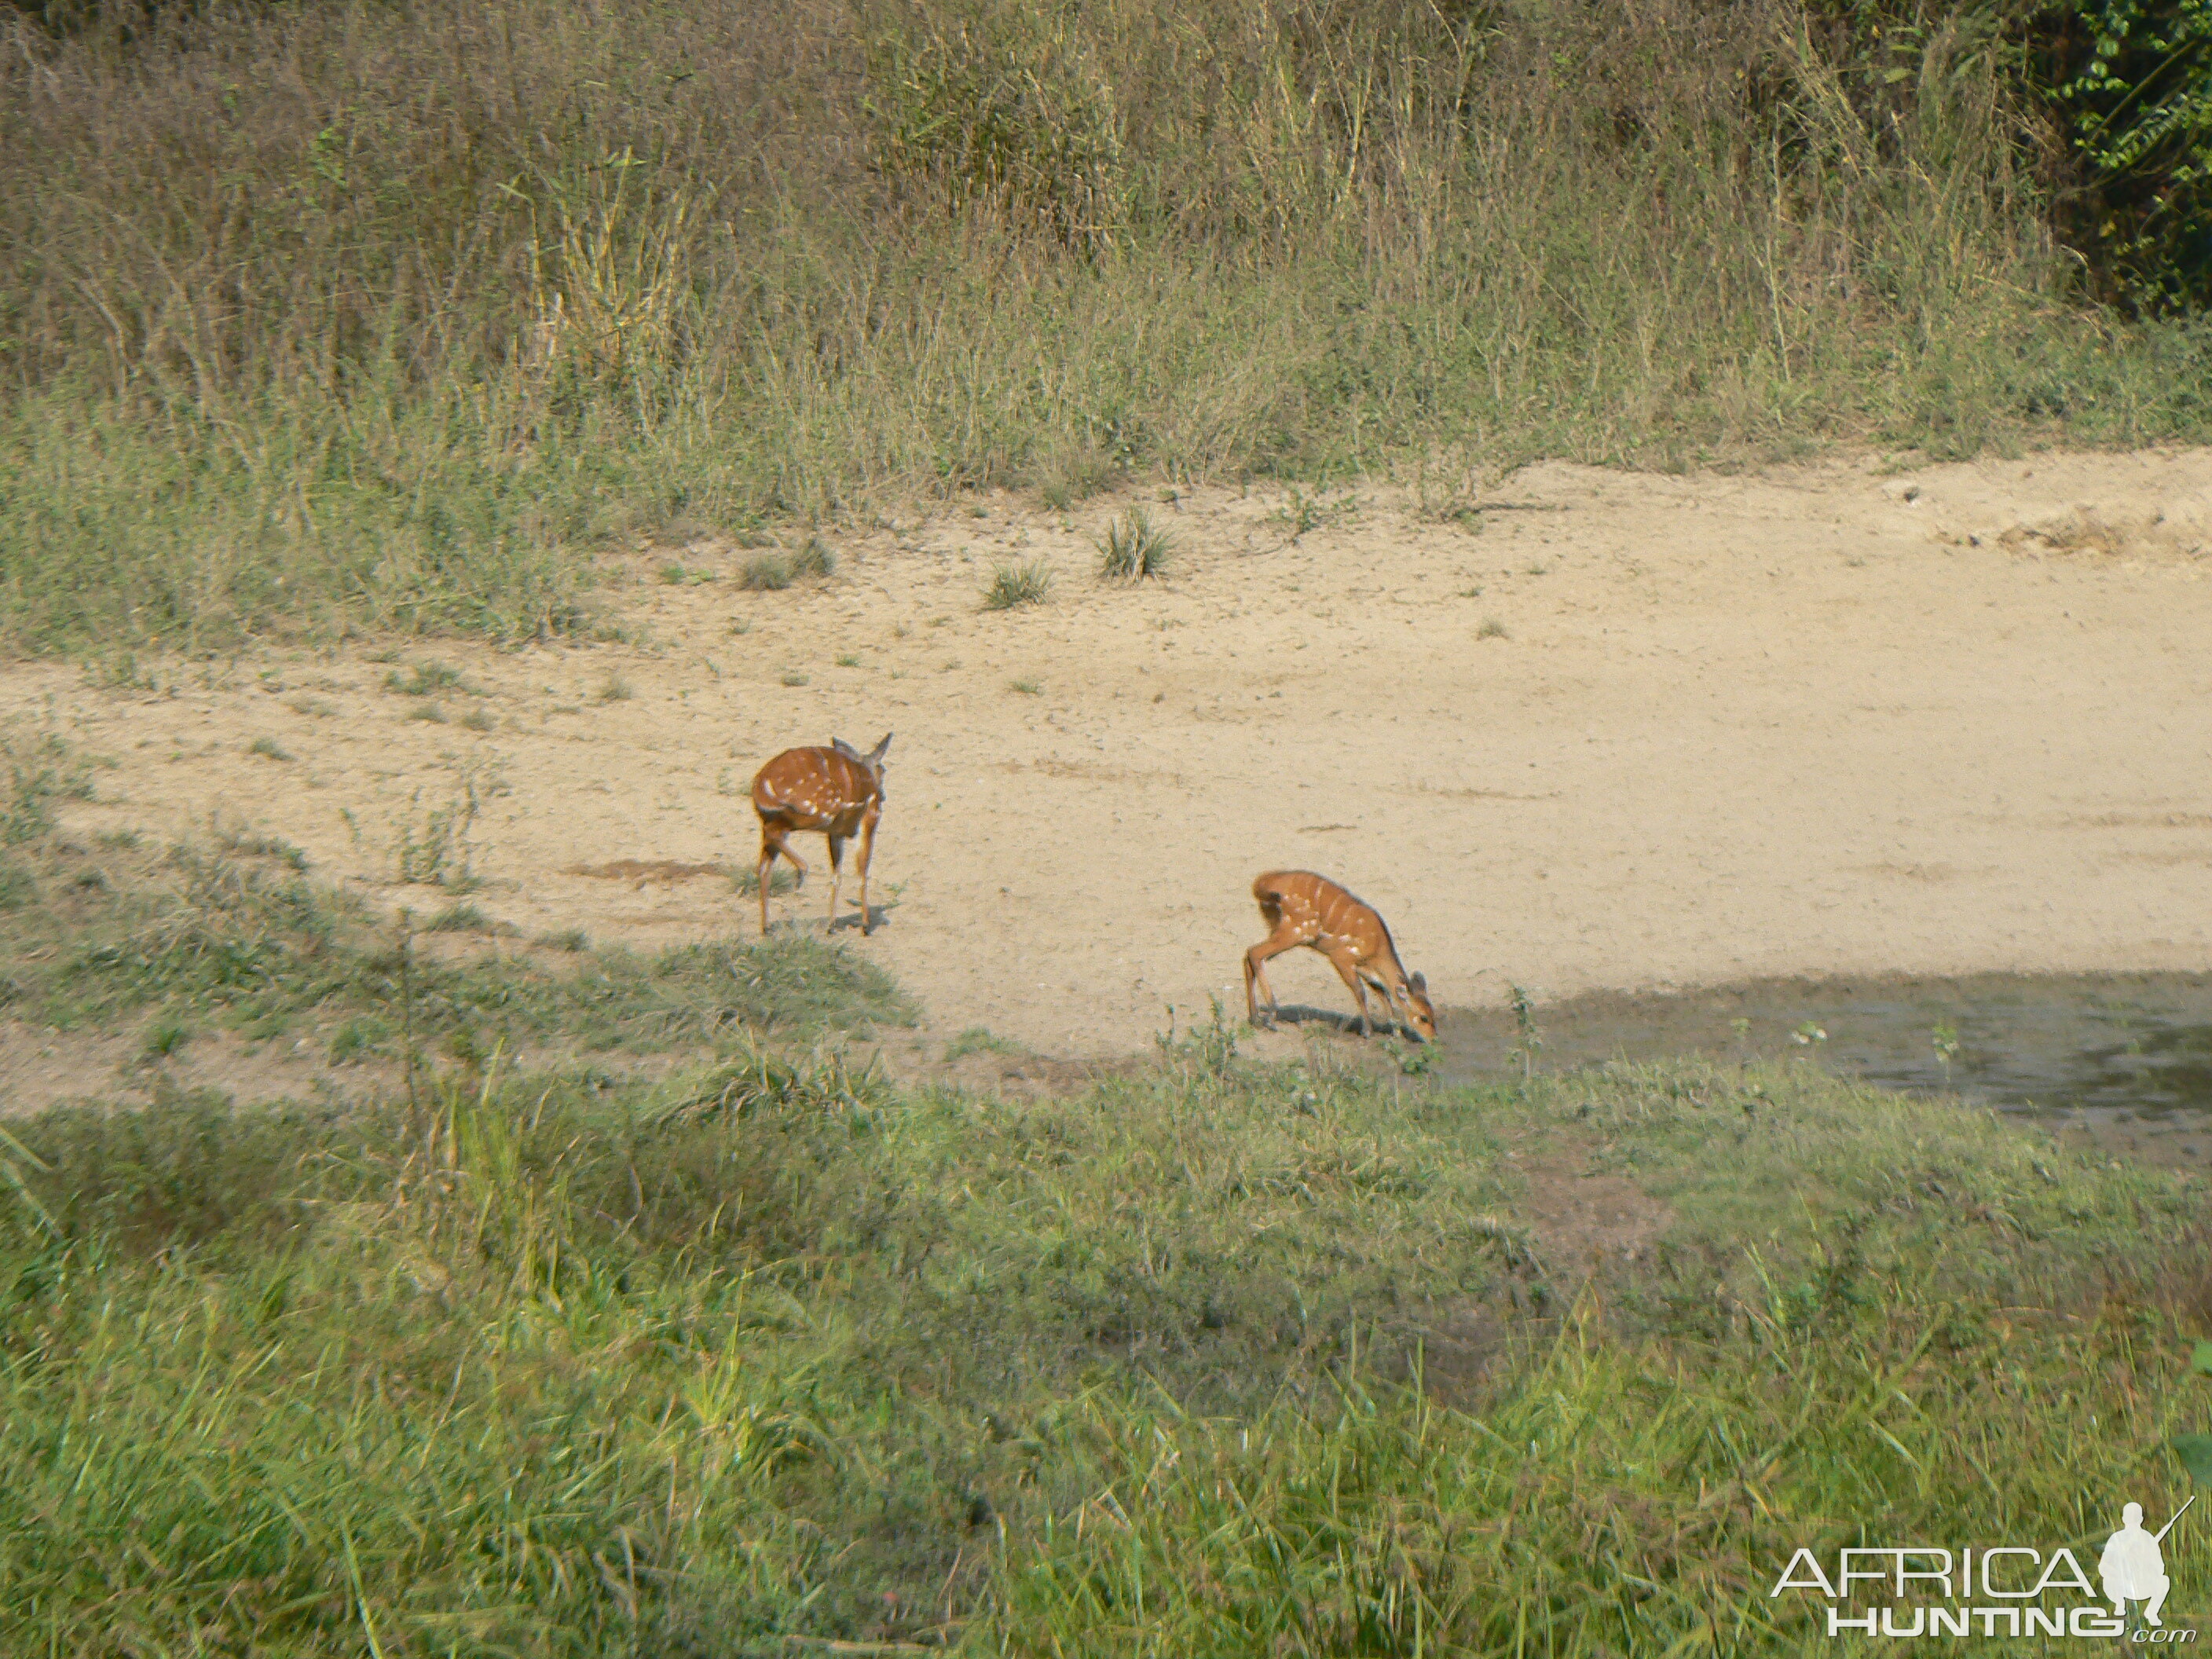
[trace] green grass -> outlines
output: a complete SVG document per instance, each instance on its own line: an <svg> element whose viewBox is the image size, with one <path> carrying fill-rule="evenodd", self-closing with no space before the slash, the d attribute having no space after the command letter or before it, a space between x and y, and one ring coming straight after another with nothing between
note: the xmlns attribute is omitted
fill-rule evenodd
<svg viewBox="0 0 2212 1659"><path fill-rule="evenodd" d="M785 895L797 890L798 878L791 870L780 863L771 868L769 878L769 893L772 897ZM732 890L739 895L751 896L759 893L759 878L757 867L750 865L732 871L731 877Z"/></svg>
<svg viewBox="0 0 2212 1659"><path fill-rule="evenodd" d="M945 1048L944 1057L948 1064L979 1052L1011 1056L1019 1055L1026 1052L1019 1044L995 1036L987 1027L977 1026L966 1029Z"/></svg>
<svg viewBox="0 0 2212 1659"><path fill-rule="evenodd" d="M1127 582L1155 578L1164 574L1172 550L1172 538L1153 523L1149 515L1140 508L1133 508L1110 527L1105 538L1096 544L1099 554L1099 574L1102 580Z"/></svg>
<svg viewBox="0 0 2212 1659"><path fill-rule="evenodd" d="M876 967L818 940L700 944L642 957L620 949L592 951L580 935L558 942L578 963L558 970L532 957L489 950L452 958L428 955L346 895L302 875L297 849L261 838L230 835L212 848L83 849L47 839L10 854L0 917L0 998L13 1015L61 1030L96 1030L151 1008L161 1020L207 1021L254 1036L324 1032L334 1060L398 1054L402 1024L411 1024L418 1046L463 1040L480 1047L559 1044L589 1052L640 1052L694 1046L744 1029L797 1033L899 1024L911 1018L909 1005ZM495 930L472 903L442 908L423 931L463 936Z"/></svg>
<svg viewBox="0 0 2212 1659"><path fill-rule="evenodd" d="M446 908L424 923L424 931L430 933L483 933L496 931L496 925L476 905L464 901Z"/></svg>
<svg viewBox="0 0 2212 1659"><path fill-rule="evenodd" d="M405 696L428 698L444 691L465 689L461 675L448 665L434 661L422 661L413 665L404 674L396 669L387 675L385 683L386 690Z"/></svg>
<svg viewBox="0 0 2212 1659"><path fill-rule="evenodd" d="M2209 1290L2195 1183L2084 1158L1964 1109L1850 1090L1812 1073L1638 1068L1529 1088L1434 1094L1308 1066L1246 1068L1221 1050L1036 1105L891 1088L861 1066L743 1048L648 1086L550 1075L435 1083L422 1111L240 1113L173 1090L150 1109L57 1111L14 1126L0 1206L0 1644L9 1651L227 1650L498 1653L775 1653L781 1639L936 1642L975 1654L1622 1653L1833 1651L1800 1601L1765 1593L1792 1549L1889 1540L2100 1539L2118 1493L2170 1514L2184 1481L2160 1443L2207 1414L2186 1362ZM1536 1159L1624 1173L1670 1206L1656 1249L1597 1271L1542 1249L1521 1169ZM2212 1561L2186 1529L2167 1546L2185 1583Z"/></svg>
<svg viewBox="0 0 2212 1659"><path fill-rule="evenodd" d="M740 4L474 9L438 35L365 0L316 0L275 32L226 9L180 13L157 39L56 23L0 65L0 291L16 297L0 325L0 640L26 651L218 650L261 629L334 639L358 628L526 639L597 628L594 554L654 546L684 526L848 523L916 496L1019 487L1063 509L1121 479L1279 476L1316 492L1360 476L1461 483L1539 456L1671 467L1786 457L1841 441L1942 458L2045 443L2134 444L2203 437L2212 336L2203 319L2142 325L2098 307L2049 228L2066 161L2026 135L2063 131L2013 76L2036 53L1876 9L1787 49L1695 0L1659 14L1607 1L1565 20L1401 3L1250 19L1206 0L1054 15L939 0L774 16ZM756 586L793 580L791 555L766 554L745 576Z"/></svg>
<svg viewBox="0 0 2212 1659"><path fill-rule="evenodd" d="M1043 603L1049 596L1053 584L1052 572L1041 560L1018 565L1009 564L998 567L983 593L982 606L986 611L1001 611Z"/></svg>

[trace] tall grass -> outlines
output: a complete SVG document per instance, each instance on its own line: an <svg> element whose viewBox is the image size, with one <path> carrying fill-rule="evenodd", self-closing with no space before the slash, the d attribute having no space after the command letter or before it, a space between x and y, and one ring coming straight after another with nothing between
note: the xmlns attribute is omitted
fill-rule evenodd
<svg viewBox="0 0 2212 1659"><path fill-rule="evenodd" d="M1875 104L1827 31L1788 4L1517 5L1112 3L1046 15L996 0L802 0L795 7L385 3L339 0L279 9L220 0L205 7L84 12L55 33L10 15L0 77L0 624L19 648L142 638L203 648L257 626L465 628L514 637L577 624L598 542L827 514L899 495L1127 470L1346 472L1427 456L1494 465L1541 453L1676 463L1847 435L1954 453L2045 432L2118 442L2203 429L2203 331L2125 331L2075 309L2043 224L2028 130L1982 33L1933 19Z"/></svg>
<svg viewBox="0 0 2212 1659"><path fill-rule="evenodd" d="M2086 1160L1946 1104L1884 1099L1800 1072L1647 1070L1529 1088L1427 1096L1322 1070L1213 1066L1197 1055L1041 1106L893 1091L850 1069L743 1056L608 1093L543 1078L435 1087L420 1113L234 1115L210 1098L170 1096L151 1110L58 1112L15 1127L0 1201L0 1644L10 1652L755 1653L781 1639L936 1642L973 1654L1632 1653L1826 1651L1803 1607L1765 1594L1793 1549L1869 1541L2081 1543L2108 1528L2117 1493L2170 1513L2182 1480L2161 1441L2203 1418L2185 1340L2203 1327L2206 1259L2187 1182ZM1551 1258L1511 1154L1630 1167L1672 1206L1656 1250L1635 1267ZM2180 1583L2202 1577L2201 1533L2168 1544Z"/></svg>

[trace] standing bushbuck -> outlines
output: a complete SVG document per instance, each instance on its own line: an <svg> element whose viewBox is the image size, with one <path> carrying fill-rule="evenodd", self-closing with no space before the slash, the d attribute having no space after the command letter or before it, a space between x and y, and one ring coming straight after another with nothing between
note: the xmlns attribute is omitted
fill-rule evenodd
<svg viewBox="0 0 2212 1659"><path fill-rule="evenodd" d="M867 883L876 830L884 806L883 764L892 735L887 732L874 750L865 757L838 738L828 747L799 747L780 753L763 766L754 780L750 796L762 828L762 846L757 866L763 935L768 934L770 873L779 854L795 867L799 885L805 884L808 868L787 842L793 831L824 833L833 872L829 922L835 928L844 844L857 833L860 838L858 855L863 934L872 932L872 914L867 903Z"/></svg>
<svg viewBox="0 0 2212 1659"><path fill-rule="evenodd" d="M1257 877L1251 890L1272 933L1269 938L1244 953L1244 969L1249 1018L1256 1027L1260 1022L1255 988L1267 1000L1271 1025L1278 1007L1261 965L1274 956L1303 945L1326 957L1356 996L1362 1036L1370 1034L1368 987L1383 993L1394 1018L1402 1001L1410 1030L1423 1042L1436 1038L1436 1017L1422 974L1406 974L1389 929L1379 912L1337 884L1310 871L1276 871Z"/></svg>

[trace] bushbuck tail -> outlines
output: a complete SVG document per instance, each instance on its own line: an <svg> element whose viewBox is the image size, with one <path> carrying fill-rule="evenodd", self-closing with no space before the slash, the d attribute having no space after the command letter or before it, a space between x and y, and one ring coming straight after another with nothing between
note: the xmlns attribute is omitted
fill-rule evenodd
<svg viewBox="0 0 2212 1659"><path fill-rule="evenodd" d="M1408 1028L1421 1041L1434 1040L1437 1025L1424 975L1405 971L1388 927L1377 911L1340 885L1310 871L1276 871L1258 876L1251 890L1272 934L1244 954L1248 1016L1255 1026L1260 1023L1255 990L1267 1000L1271 1025L1278 1008L1262 967L1268 959L1302 945L1325 956L1353 993L1358 1005L1361 1034L1370 1033L1369 987L1383 993L1394 1018L1402 1003Z"/></svg>
<svg viewBox="0 0 2212 1659"><path fill-rule="evenodd" d="M863 933L872 933L873 918L867 902L868 877L876 830L884 805L883 765L892 735L887 732L873 750L864 756L838 738L829 747L799 747L780 753L763 766L752 782L751 799L763 830L757 869L763 935L769 932L769 877L778 854L793 865L800 887L805 884L808 867L787 842L790 833L819 831L826 836L833 874L829 915L834 929L845 842L859 835L858 860Z"/></svg>

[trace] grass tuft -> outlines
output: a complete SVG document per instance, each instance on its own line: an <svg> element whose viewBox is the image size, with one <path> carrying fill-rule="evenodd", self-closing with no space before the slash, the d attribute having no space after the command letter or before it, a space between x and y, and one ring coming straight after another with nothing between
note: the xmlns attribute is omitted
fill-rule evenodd
<svg viewBox="0 0 2212 1659"><path fill-rule="evenodd" d="M1048 597L1053 582L1051 571L1041 560L1021 564L999 566L984 592L982 605L986 611L1001 611L1042 603Z"/></svg>
<svg viewBox="0 0 2212 1659"><path fill-rule="evenodd" d="M1133 508L1110 526L1105 538L1096 544L1099 555L1099 574L1102 580L1127 582L1155 578L1164 574L1172 548L1172 538L1155 524L1142 508Z"/></svg>
<svg viewBox="0 0 2212 1659"><path fill-rule="evenodd" d="M178 1054L189 1042L193 1035L191 1026L182 1019L169 1013L155 1017L148 1027L143 1041L142 1052L148 1060L169 1059Z"/></svg>
<svg viewBox="0 0 2212 1659"><path fill-rule="evenodd" d="M946 1063L952 1063L974 1054L987 1053L1007 1056L1018 1056L1027 1053L1021 1045L994 1035L986 1026L967 1028L945 1047L944 1057Z"/></svg>
<svg viewBox="0 0 2212 1659"><path fill-rule="evenodd" d="M464 901L447 907L433 916L424 926L424 931L434 933L489 933L498 931L497 926L476 905Z"/></svg>
<svg viewBox="0 0 2212 1659"><path fill-rule="evenodd" d="M386 690L404 696L428 698L445 691L463 689L462 678L458 671L446 664L434 661L423 661L414 664L404 674L396 669L387 675L384 683Z"/></svg>
<svg viewBox="0 0 2212 1659"><path fill-rule="evenodd" d="M769 893L771 897L785 895L797 890L798 879L794 872L780 862L772 867L769 878ZM733 891L741 896L757 895L759 890L759 878L757 866L748 866L732 872L731 878Z"/></svg>
<svg viewBox="0 0 2212 1659"><path fill-rule="evenodd" d="M740 573L739 586L748 592L781 591L791 586L794 579L792 561L781 551L757 554L746 562Z"/></svg>

